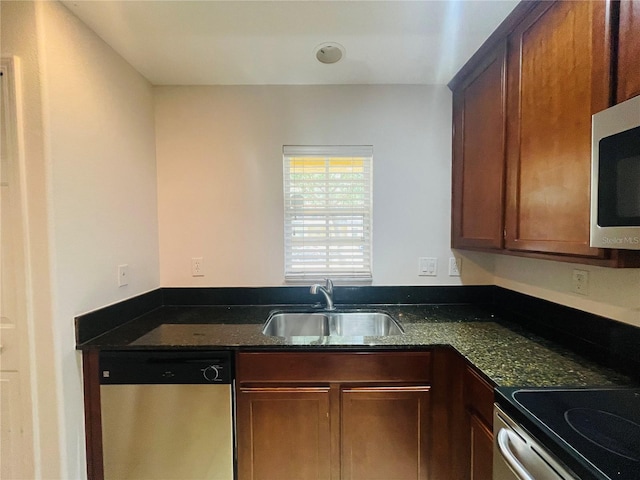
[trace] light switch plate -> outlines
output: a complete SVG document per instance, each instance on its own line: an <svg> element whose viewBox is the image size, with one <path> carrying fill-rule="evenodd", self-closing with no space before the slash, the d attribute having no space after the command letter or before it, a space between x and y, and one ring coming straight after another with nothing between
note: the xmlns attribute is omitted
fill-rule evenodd
<svg viewBox="0 0 640 480"><path fill-rule="evenodd" d="M118 287L122 287L128 285L129 279L129 268L128 264L123 264L118 266Z"/></svg>
<svg viewBox="0 0 640 480"><path fill-rule="evenodd" d="M437 276L437 258L431 257L419 257L419 262L418 276Z"/></svg>

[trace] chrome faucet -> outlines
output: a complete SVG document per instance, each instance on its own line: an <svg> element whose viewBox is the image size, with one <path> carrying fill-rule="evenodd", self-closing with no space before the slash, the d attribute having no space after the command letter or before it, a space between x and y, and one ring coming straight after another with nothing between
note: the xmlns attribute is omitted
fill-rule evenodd
<svg viewBox="0 0 640 480"><path fill-rule="evenodd" d="M315 284L311 285L310 289L310 293L316 295L318 291L322 293L326 300L326 310L331 311L336 309L333 302L333 284L331 280L327 278L325 286L319 284Z"/></svg>

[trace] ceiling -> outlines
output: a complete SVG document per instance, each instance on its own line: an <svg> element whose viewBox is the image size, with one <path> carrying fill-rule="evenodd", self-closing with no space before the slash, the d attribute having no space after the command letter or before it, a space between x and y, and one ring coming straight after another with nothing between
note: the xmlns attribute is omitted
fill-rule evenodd
<svg viewBox="0 0 640 480"><path fill-rule="evenodd" d="M318 84L446 84L514 7L518 0L418 0L408 1L314 0L294 1L284 0L262 1L228 0L181 1L161 0L154 1L64 0L62 2L154 85L287 85ZM347 51L339 63L322 65L315 57L315 48L325 42L338 42Z"/></svg>

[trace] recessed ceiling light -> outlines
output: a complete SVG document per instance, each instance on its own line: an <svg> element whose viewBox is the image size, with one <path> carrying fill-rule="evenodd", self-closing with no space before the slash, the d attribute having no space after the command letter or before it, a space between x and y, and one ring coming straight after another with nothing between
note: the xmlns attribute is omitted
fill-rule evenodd
<svg viewBox="0 0 640 480"><path fill-rule="evenodd" d="M331 64L335 63L339 61L343 58L345 51L344 47L338 43L332 42L329 42L318 45L315 50L315 55L318 61L325 64Z"/></svg>

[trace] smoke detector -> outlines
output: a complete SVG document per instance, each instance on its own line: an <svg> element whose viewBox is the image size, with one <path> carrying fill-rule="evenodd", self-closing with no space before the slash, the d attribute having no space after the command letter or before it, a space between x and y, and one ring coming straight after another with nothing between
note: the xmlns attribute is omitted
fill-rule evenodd
<svg viewBox="0 0 640 480"><path fill-rule="evenodd" d="M321 44L316 47L315 51L315 55L318 61L325 64L331 64L335 63L339 61L343 58L345 51L343 46L335 42L327 42Z"/></svg>

